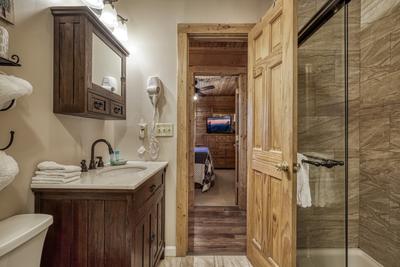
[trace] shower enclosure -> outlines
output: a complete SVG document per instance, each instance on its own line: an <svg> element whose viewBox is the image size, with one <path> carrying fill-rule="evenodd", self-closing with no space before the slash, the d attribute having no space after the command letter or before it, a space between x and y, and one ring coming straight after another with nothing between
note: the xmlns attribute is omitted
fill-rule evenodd
<svg viewBox="0 0 400 267"><path fill-rule="evenodd" d="M309 183L311 199L311 207L297 206L297 265L307 267L339 267L343 266L358 267L380 266L391 267L400 266L400 167L400 92L400 0L298 0L299 35L298 120L298 152L307 157L301 165L309 167Z"/></svg>

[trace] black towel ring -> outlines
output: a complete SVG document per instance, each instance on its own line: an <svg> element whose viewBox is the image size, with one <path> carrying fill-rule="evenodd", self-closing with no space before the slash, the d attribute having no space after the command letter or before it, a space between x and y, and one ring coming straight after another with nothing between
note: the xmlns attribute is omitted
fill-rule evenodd
<svg viewBox="0 0 400 267"><path fill-rule="evenodd" d="M1 150L3 151L8 149L9 148L10 148L13 143L14 139L14 135L15 133L14 131L10 131L10 139L9 144L5 147L0 149Z"/></svg>
<svg viewBox="0 0 400 267"><path fill-rule="evenodd" d="M0 109L0 112L9 110L14 104L15 103L15 99L14 99L10 102L9 106L5 107L7 108Z"/></svg>

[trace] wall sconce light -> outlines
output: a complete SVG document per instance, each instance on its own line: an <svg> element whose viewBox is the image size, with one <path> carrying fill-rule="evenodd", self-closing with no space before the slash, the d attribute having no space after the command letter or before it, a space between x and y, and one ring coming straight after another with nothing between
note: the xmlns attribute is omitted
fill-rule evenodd
<svg viewBox="0 0 400 267"><path fill-rule="evenodd" d="M116 28L118 23L117 12L112 4L113 3L109 0L105 1L104 7L101 14L100 19L109 29L114 30L114 28Z"/></svg>
<svg viewBox="0 0 400 267"><path fill-rule="evenodd" d="M87 6L94 9L102 10L104 7L104 5L103 0L82 0L83 3Z"/></svg>
<svg viewBox="0 0 400 267"><path fill-rule="evenodd" d="M117 38L118 40L123 41L127 41L128 39L128 33L127 26L126 22L128 21L127 19L122 17L123 16L118 15L118 21L117 25L114 30L113 33Z"/></svg>

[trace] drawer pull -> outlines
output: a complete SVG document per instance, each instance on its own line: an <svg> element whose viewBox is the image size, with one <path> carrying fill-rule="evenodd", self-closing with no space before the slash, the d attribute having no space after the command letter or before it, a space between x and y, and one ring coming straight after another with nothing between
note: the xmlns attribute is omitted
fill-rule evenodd
<svg viewBox="0 0 400 267"><path fill-rule="evenodd" d="M153 242L155 240L156 236L153 232L150 237L150 241Z"/></svg>
<svg viewBox="0 0 400 267"><path fill-rule="evenodd" d="M94 103L94 108L100 110L104 110L104 103L103 101L99 101L95 100Z"/></svg>
<svg viewBox="0 0 400 267"><path fill-rule="evenodd" d="M114 109L114 113L118 114L122 114L122 107L115 107Z"/></svg>
<svg viewBox="0 0 400 267"><path fill-rule="evenodd" d="M152 193L156 190L157 186L153 184L153 185L150 186L150 192L152 192Z"/></svg>

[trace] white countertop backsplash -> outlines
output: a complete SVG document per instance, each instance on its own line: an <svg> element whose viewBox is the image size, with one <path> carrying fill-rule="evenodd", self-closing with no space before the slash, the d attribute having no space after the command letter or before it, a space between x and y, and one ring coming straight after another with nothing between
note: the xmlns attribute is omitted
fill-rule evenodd
<svg viewBox="0 0 400 267"><path fill-rule="evenodd" d="M31 184L31 189L90 189L97 190L95 189L122 190L135 190L148 179L167 166L168 162L138 161L128 161L127 165L119 166L107 166L103 168L99 168L82 174L80 179L71 183L59 184Z"/></svg>

